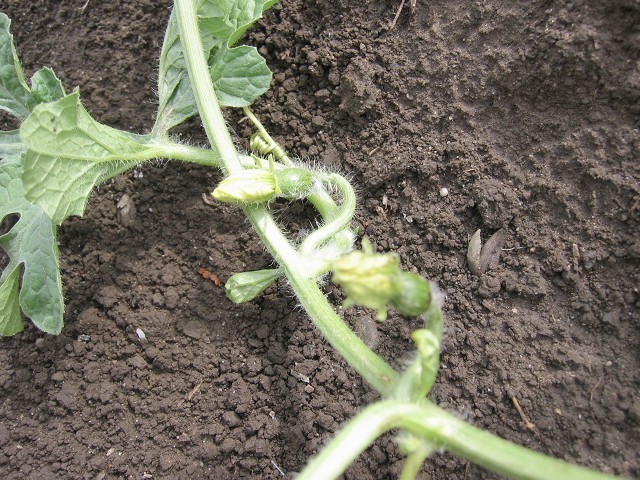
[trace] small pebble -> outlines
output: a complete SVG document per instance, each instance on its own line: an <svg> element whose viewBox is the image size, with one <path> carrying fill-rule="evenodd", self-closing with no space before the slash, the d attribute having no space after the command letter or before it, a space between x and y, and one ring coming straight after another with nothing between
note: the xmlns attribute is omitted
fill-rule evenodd
<svg viewBox="0 0 640 480"><path fill-rule="evenodd" d="M146 335L145 333L142 329L138 328L136 329L136 333L138 337L140 340L144 340L146 339Z"/></svg>
<svg viewBox="0 0 640 480"><path fill-rule="evenodd" d="M439 193L441 197L445 197L448 196L449 192L448 188L444 187L440 189Z"/></svg>

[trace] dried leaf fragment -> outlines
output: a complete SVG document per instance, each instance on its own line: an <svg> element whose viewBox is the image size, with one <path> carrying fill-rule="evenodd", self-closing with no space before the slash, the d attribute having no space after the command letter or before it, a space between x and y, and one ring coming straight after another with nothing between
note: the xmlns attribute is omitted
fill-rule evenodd
<svg viewBox="0 0 640 480"><path fill-rule="evenodd" d="M483 272L480 267L480 260L482 244L481 237L481 231L482 230L478 229L471 238L468 247L467 256L467 260L469 268L472 274L477 276L481 276Z"/></svg>
<svg viewBox="0 0 640 480"><path fill-rule="evenodd" d="M215 285L219 287L224 285L224 283L220 280L218 276L210 272L206 269L201 267L202 268L198 268L198 272L203 278L211 280Z"/></svg>
<svg viewBox="0 0 640 480"><path fill-rule="evenodd" d="M116 205L117 209L117 218L119 223L124 226L130 226L134 223L136 216L136 208L132 198L128 194L124 194L119 200Z"/></svg>
<svg viewBox="0 0 640 480"><path fill-rule="evenodd" d="M477 276L481 276L491 267L496 266L499 262L502 249L507 239L507 232L503 229L498 229L487 241L482 247L481 235L481 231L477 230L472 237L469 243L467 254L467 260L471 273Z"/></svg>

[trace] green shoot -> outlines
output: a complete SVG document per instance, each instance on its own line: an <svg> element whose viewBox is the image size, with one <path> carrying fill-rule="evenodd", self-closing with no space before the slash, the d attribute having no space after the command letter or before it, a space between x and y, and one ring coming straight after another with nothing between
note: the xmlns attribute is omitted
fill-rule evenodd
<svg viewBox="0 0 640 480"><path fill-rule="evenodd" d="M417 274L402 270L399 256L393 253L374 253L366 240L361 250L354 250L355 236L350 227L357 203L351 183L337 173L320 171L292 161L248 108L269 87L271 72L255 47L235 46L242 35L276 1L206 0L177 0L167 28L160 58L157 117L151 132L135 135L98 123L83 106L77 89L68 96L51 70L38 70L27 86L13 43L9 19L0 13L0 107L21 121L20 131L0 132L0 219L19 218L0 238L0 246L9 254L9 262L0 275L0 335L14 335L23 329L23 314L44 332L56 334L62 330L64 309L55 229L69 217L83 214L94 186L147 161L164 157L220 169L226 177L212 194L215 199L239 206L278 266L272 269L237 273L226 283L227 295L235 304L253 300L281 277L285 279L322 335L383 398L359 413L305 469L300 479L327 479L339 477L366 447L385 432L398 427L397 445L407 460L401 479L413 479L432 450L446 449L498 473L521 479L602 479L610 477L543 456L479 430L450 415L427 399L439 367L443 320L436 289ZM356 304L374 310L381 322L391 309L401 315L423 317L425 325L411 334L417 350L414 358L404 372L398 372L369 348L342 320L319 287L320 280L330 273L346 294L345 307ZM298 243L291 241L271 215L270 202L275 198L309 200L324 222ZM241 107L258 131L250 140L251 155L237 152L220 107ZM210 150L188 147L170 141L170 130L198 113L210 143Z"/></svg>

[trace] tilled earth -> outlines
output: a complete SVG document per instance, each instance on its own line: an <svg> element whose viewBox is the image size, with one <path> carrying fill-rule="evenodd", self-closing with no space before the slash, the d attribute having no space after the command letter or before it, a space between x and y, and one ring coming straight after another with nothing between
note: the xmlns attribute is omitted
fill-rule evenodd
<svg viewBox="0 0 640 480"><path fill-rule="evenodd" d="M413 14L408 3L391 29L400 1L282 0L246 38L263 53L274 71L273 89L254 106L272 134L300 159L346 173L358 187L360 202L356 223L380 251L399 251L404 266L438 283L446 294L446 332L441 370L431 398L474 425L530 448L605 472L639 478L640 399L639 310L640 132L640 5L637 0L508 2L502 1L418 2ZM232 306L222 288L197 273L202 267L224 280L235 272L266 267L271 263L237 208L206 204L201 198L219 182L219 174L196 166L165 163L144 166L97 189L85 215L62 226L59 240L67 307L65 331L56 338L32 329L0 342L0 477L8 479L88 478L93 479L257 479L290 477L350 418L377 395L329 348L282 283L251 304ZM153 124L156 65L171 1L4 1L0 9L9 15L27 75L48 64L70 89L77 85L89 111L103 123L142 133ZM396 366L403 366L412 349L409 335L418 323L393 315L384 323L376 323L370 310L351 308L343 316L370 346ZM395 478L403 463L390 434L379 439L345 475L353 479ZM471 235L480 228L485 239L502 227L508 233L500 261L479 278L470 272L465 256ZM420 479L498 478L444 452L428 459ZM276 214L292 230L310 225L304 204ZM251 132L235 111L227 119L243 146ZM203 133L195 120L178 132L185 141L204 143ZM123 217L116 205L127 194L137 213ZM340 292L327 285L328 298L340 306ZM534 427L528 427L515 402Z"/></svg>

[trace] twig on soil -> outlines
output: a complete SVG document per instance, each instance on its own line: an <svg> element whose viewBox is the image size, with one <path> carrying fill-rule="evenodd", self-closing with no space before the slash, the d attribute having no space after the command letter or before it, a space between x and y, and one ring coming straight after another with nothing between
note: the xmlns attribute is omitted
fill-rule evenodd
<svg viewBox="0 0 640 480"><path fill-rule="evenodd" d="M524 412L515 396L512 396L511 399L515 407L524 423L527 428L537 433L537 429L535 425L531 422Z"/></svg>
<svg viewBox="0 0 640 480"><path fill-rule="evenodd" d="M87 0L84 5L79 9L83 12L84 12L90 2L90 0Z"/></svg>
<svg viewBox="0 0 640 480"><path fill-rule="evenodd" d="M271 461L272 465L276 468L281 475L281 476L285 477L286 475L284 471L272 460Z"/></svg>
<svg viewBox="0 0 640 480"><path fill-rule="evenodd" d="M590 393L589 401L590 405L592 403L595 391L604 381L604 375L601 375L595 385L591 388Z"/></svg>
<svg viewBox="0 0 640 480"><path fill-rule="evenodd" d="M389 25L389 30L391 30L396 27L395 26L402 11L404 7L405 3L406 0L402 0L400 5L392 21ZM417 0L410 0L411 14L415 13L416 6Z"/></svg>
<svg viewBox="0 0 640 480"><path fill-rule="evenodd" d="M310 383L310 379L309 377L298 372L292 369L291 368L290 373L294 378L295 378L304 383Z"/></svg>
<svg viewBox="0 0 640 480"><path fill-rule="evenodd" d="M201 379L194 387L191 391L188 392L184 399L179 402L177 406L181 406L184 402L189 401L191 401L195 395L199 390L203 384L203 380Z"/></svg>
<svg viewBox="0 0 640 480"><path fill-rule="evenodd" d="M224 284L217 275L214 274L202 267L201 267L196 271L204 278L212 281L215 285L219 287L224 286Z"/></svg>
<svg viewBox="0 0 640 480"><path fill-rule="evenodd" d="M580 267L580 251L578 246L575 242L572 245L572 257L573 267L575 271L578 271Z"/></svg>
<svg viewBox="0 0 640 480"><path fill-rule="evenodd" d="M202 193L202 199L205 204L210 206L214 206L216 205L214 201L211 200L208 194L204 193Z"/></svg>
<svg viewBox="0 0 640 480"><path fill-rule="evenodd" d="M382 147L378 146L372 149L372 150L368 152L368 156L370 157L372 156L380 150L381 148Z"/></svg>
<svg viewBox="0 0 640 480"><path fill-rule="evenodd" d="M191 391L187 394L186 399L188 401L190 401L199 390L201 387L203 383L203 382L202 378Z"/></svg>

